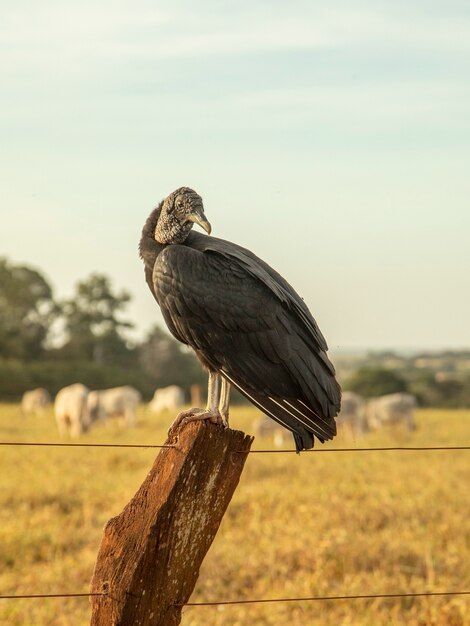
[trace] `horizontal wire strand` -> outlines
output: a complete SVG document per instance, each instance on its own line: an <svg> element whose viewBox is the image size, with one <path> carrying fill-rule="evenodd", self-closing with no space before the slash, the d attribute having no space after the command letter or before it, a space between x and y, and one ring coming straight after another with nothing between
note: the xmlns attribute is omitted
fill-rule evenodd
<svg viewBox="0 0 470 626"><path fill-rule="evenodd" d="M324 596L289 598L255 599L205 602L193 602L181 604L175 606L192 606L190 607L265 603L286 602L351 600L364 599L408 598L413 597L464 595L470 595L470 591L449 591L447 592L434 592L383 594L367 594L344 596ZM60 447L91 447L114 448L132 448L151 449L176 448L176 445L136 444L111 444L89 443L64 443L42 442L0 442L0 446L37 446ZM362 452L385 451L434 451L457 450L470 450L470 446L426 446L396 447L352 448L320 448L300 451L304 452ZM70 593L68 594L48 594L0 595L0 599L27 599L108 596L108 593ZM296 453L295 449L281 450L262 449L249 451L249 453Z"/></svg>
<svg viewBox="0 0 470 626"><path fill-rule="evenodd" d="M299 451L300 454L307 453L352 452L388 451L432 451L455 450L470 450L470 446L400 446L392 446L394 447L348 448L315 448ZM295 449L276 450L270 449L249 450L249 454L256 453L296 453Z"/></svg>
<svg viewBox="0 0 470 626"><path fill-rule="evenodd" d="M51 598L56 598L79 597L104 596L108 594L101 592L91 592L89 593L81 593L47 594L11 595L0 595L0 599L28 599Z"/></svg>
<svg viewBox="0 0 470 626"><path fill-rule="evenodd" d="M95 443L68 443L36 442L0 442L0 446L35 446L58 447L93 447L116 448L144 448L148 449L153 448L174 448L177 446L166 444L162 445L146 444L117 444Z"/></svg>
<svg viewBox="0 0 470 626"><path fill-rule="evenodd" d="M189 606L193 607L204 606L234 605L241 604L274 603L279 602L286 603L308 601L336 601L345 600L368 599L404 598L425 597L454 596L470 596L470 591L446 591L442 592L427 592L405 593L364 594L352 595L326 596L297 597L293 598L270 598L217 601L205 602L196 602L178 603L174 605L180 607ZM0 595L0 599L29 599L56 598L106 596L110 597L108 592L92 592L88 593L41 594Z"/></svg>
<svg viewBox="0 0 470 626"><path fill-rule="evenodd" d="M307 453L355 452L394 451L442 451L449 450L453 451L464 450L470 450L470 446L392 446L394 447L348 448L317 448L300 451L300 454ZM27 442L0 442L0 446L32 446L55 447L86 447L121 448L154 449L177 448L177 445L165 444L161 445L149 444L118 444L96 443L81 443ZM271 449L255 449L248 452L249 454L262 453L296 453L296 449L283 449L279 450ZM244 454L247 451L239 451Z"/></svg>
<svg viewBox="0 0 470 626"><path fill-rule="evenodd" d="M406 598L434 596L470 595L470 591L448 591L444 592L428 592L406 593L372 594L355 595L333 596L319 596L309 597L287 598L261 599L234 600L230 601L198 602L189 602L185 604L179 604L176 606L209 606L228 605L245 604L268 603L283 602L287 603L291 602L312 601L330 601L345 600L368 599Z"/></svg>

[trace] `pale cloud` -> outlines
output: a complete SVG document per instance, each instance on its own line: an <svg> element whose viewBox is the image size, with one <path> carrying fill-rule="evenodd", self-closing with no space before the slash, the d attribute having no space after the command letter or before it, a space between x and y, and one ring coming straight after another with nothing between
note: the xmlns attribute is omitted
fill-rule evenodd
<svg viewBox="0 0 470 626"><path fill-rule="evenodd" d="M422 50L470 52L470 19L466 17L444 16L428 11L419 11L412 5L401 11L393 5L359 3L354 10L350 3L327 6L313 3L301 3L297 6L277 4L273 12L268 4L241 6L239 11L228 15L223 4L216 5L207 0L190 5L164 2L157 7L147 3L83 3L77 4L58 2L21 4L16 2L4 6L0 28L0 45L9 54L0 61L2 66L14 68L16 64L30 64L38 66L48 63L76 63L90 59L136 59L147 60L189 58L214 55L242 55L247 53L325 48L403 47Z"/></svg>
<svg viewBox="0 0 470 626"><path fill-rule="evenodd" d="M296 117L318 115L332 119L341 119L362 118L369 127L394 120L409 121L419 125L433 121L436 125L441 123L449 127L449 121L461 124L463 119L464 127L469 127L468 111L470 100L470 83L451 81L445 83L436 80L406 81L400 80L384 81L376 80L368 83L309 86L303 89L293 89L255 90L233 97L232 105L242 110L254 112L262 110L265 115L274 112L291 111Z"/></svg>

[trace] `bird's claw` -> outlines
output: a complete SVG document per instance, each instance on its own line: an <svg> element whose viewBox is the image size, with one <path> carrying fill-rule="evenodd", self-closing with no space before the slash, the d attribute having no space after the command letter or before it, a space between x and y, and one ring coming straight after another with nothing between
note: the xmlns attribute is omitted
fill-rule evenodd
<svg viewBox="0 0 470 626"><path fill-rule="evenodd" d="M224 428L228 427L228 423L225 417L220 414L219 411L212 411L205 409L193 408L179 413L168 432L168 436L170 440L177 439L180 431L185 425L191 422L196 421L208 420L212 423L216 424L220 424L224 426Z"/></svg>

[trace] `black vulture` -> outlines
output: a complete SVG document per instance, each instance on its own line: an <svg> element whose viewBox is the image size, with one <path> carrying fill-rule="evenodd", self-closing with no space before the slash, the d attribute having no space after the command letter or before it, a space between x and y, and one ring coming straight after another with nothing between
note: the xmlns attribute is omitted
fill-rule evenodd
<svg viewBox="0 0 470 626"><path fill-rule="evenodd" d="M209 373L208 402L206 409L193 409L179 414L169 433L175 433L181 424L196 419L207 419L227 426L228 420L230 386L234 386L251 402L267 415L292 432L297 451L313 448L315 436L323 443L336 435L335 417L340 410L341 390L335 378L335 370L326 353L327 344L304 301L278 273L248 250L230 242L210 236L211 226L205 216L201 197L190 188L182 187L173 192L152 211L143 228L139 250L145 266L146 281L160 307L169 330L178 340L191 347ZM194 223L199 224L208 234L202 234L191 230Z"/></svg>

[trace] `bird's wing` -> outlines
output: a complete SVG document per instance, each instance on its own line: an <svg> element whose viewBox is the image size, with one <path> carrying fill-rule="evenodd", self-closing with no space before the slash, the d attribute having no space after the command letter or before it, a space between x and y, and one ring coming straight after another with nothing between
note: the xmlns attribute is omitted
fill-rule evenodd
<svg viewBox="0 0 470 626"><path fill-rule="evenodd" d="M284 278L264 261L249 250L231 242L219 238L206 236L197 232L191 232L187 243L194 249L217 254L237 261L246 272L262 281L291 311L302 322L305 333L305 339L313 342L312 347L327 351L328 345L316 322L304 301ZM330 361L328 361L329 370L334 374L334 369Z"/></svg>
<svg viewBox="0 0 470 626"><path fill-rule="evenodd" d="M322 441L332 438L336 431L333 417L339 411L340 391L333 374L334 370L324 351L322 337L306 306L301 306L289 292L287 283L276 285L275 278L253 260L249 262L230 254L229 246L225 246L223 253L213 249L203 251L188 245L169 246L158 256L153 275L156 296L171 332L179 339L194 348L213 369L218 370L249 399L266 413L292 431L298 448L313 446L313 433ZM304 307L309 315L299 313Z"/></svg>

